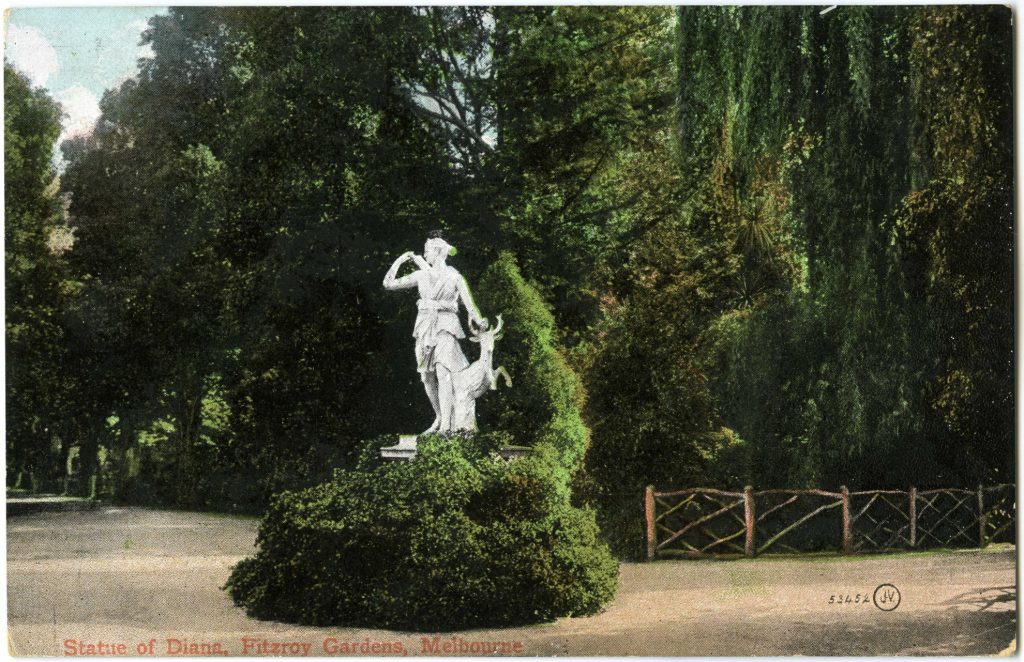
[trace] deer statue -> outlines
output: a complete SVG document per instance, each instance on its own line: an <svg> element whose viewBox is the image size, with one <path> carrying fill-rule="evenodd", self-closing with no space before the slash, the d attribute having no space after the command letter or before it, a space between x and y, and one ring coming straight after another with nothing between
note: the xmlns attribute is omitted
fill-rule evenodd
<svg viewBox="0 0 1024 662"><path fill-rule="evenodd" d="M497 389L499 375L504 377L507 387L511 387L513 381L504 367L493 368L493 354L495 341L500 339L503 323L502 317L499 313L496 326L492 330L471 329L474 334L469 340L480 344L480 355L477 360L453 376L454 396L455 402L451 429L473 431L477 430L475 414L475 401L487 391Z"/></svg>

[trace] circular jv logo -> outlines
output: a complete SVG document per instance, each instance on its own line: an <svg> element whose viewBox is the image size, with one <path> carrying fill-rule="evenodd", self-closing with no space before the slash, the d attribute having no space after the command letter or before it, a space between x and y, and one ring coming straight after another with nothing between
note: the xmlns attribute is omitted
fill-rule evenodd
<svg viewBox="0 0 1024 662"><path fill-rule="evenodd" d="M888 583L878 585L873 594L873 603L879 609L885 611L893 611L899 606L901 599L901 595L899 590L895 585Z"/></svg>

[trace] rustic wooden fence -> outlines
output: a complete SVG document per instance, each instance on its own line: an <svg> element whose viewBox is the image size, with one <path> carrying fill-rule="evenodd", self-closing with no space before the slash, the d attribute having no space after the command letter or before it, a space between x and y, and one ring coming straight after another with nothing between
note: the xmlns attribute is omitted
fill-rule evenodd
<svg viewBox="0 0 1024 662"><path fill-rule="evenodd" d="M991 543L1015 540L1016 503L1014 485L1005 484L971 490L958 489L849 491L843 486L839 491L782 489L755 491L749 485L742 493L706 488L695 488L659 493L649 486L645 494L645 507L648 559L670 554L694 557L729 553L748 556L777 552L791 553L834 550L846 553L950 547L984 547Z"/></svg>

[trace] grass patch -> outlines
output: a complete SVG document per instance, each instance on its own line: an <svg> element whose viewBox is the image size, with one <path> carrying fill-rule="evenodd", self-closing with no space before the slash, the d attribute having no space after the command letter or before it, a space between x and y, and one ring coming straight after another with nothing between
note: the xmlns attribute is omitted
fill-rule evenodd
<svg viewBox="0 0 1024 662"><path fill-rule="evenodd" d="M1015 551L1014 543L994 543L984 548L933 548L922 550L911 550L857 553L850 555L844 555L838 552L818 552L765 554L752 558L739 554L727 554L699 557L687 556L685 552L662 552L663 556L654 562L685 560L704 563L715 563L744 561L751 562L800 561L810 563L857 562L869 560L912 558L935 556L973 554L989 554Z"/></svg>

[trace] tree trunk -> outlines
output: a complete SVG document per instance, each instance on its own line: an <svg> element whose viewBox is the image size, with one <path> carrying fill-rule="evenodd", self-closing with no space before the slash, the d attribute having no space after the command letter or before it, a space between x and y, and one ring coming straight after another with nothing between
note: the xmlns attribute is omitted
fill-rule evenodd
<svg viewBox="0 0 1024 662"><path fill-rule="evenodd" d="M97 494L100 487L98 473L98 446L99 430L91 426L86 428L79 445L80 475L81 480L77 488L78 496L94 498Z"/></svg>
<svg viewBox="0 0 1024 662"><path fill-rule="evenodd" d="M194 505L196 493L195 487L193 451L197 434L200 427L201 419L202 400L205 394L201 387L184 392L181 404L182 414L179 418L177 427L178 451L176 498L177 505L186 507ZM194 397L189 397L188 392L194 393Z"/></svg>
<svg viewBox="0 0 1024 662"><path fill-rule="evenodd" d="M66 432L61 435L60 462L62 481L62 494L68 494L69 490L69 484L70 472L68 466L68 460L71 448L70 437Z"/></svg>
<svg viewBox="0 0 1024 662"><path fill-rule="evenodd" d="M134 417L132 412L122 414L121 427L118 443L116 462L114 470L114 499L122 502L128 500L129 466L129 450L135 446Z"/></svg>

